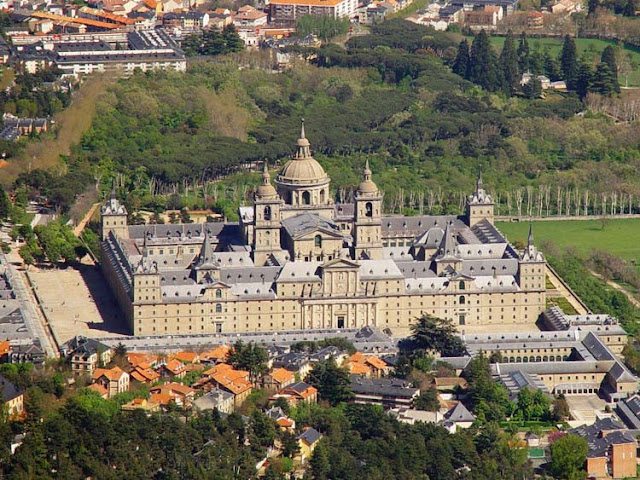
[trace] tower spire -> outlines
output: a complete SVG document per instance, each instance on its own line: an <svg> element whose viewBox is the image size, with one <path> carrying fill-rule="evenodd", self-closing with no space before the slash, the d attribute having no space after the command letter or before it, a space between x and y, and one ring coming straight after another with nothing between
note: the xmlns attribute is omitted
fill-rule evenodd
<svg viewBox="0 0 640 480"><path fill-rule="evenodd" d="M270 175L268 169L267 161L265 160L263 164L262 183L265 186L270 184Z"/></svg>
<svg viewBox="0 0 640 480"><path fill-rule="evenodd" d="M311 157L310 143L306 137L305 131L305 127L304 118L301 121L301 130L300 137L297 141L297 151L295 155L294 154L294 159L306 159Z"/></svg>
<svg viewBox="0 0 640 480"><path fill-rule="evenodd" d="M527 246L529 247L533 246L534 242L533 232L532 227L532 220L530 217L529 226L528 241Z"/></svg>
<svg viewBox="0 0 640 480"><path fill-rule="evenodd" d="M372 173L372 172L369 165L369 161L367 158L366 161L365 168L363 172L364 180L367 181L371 181Z"/></svg>
<svg viewBox="0 0 640 480"><path fill-rule="evenodd" d="M482 171L480 168L478 171L478 175L476 185L476 192L477 194L485 189L483 189Z"/></svg>

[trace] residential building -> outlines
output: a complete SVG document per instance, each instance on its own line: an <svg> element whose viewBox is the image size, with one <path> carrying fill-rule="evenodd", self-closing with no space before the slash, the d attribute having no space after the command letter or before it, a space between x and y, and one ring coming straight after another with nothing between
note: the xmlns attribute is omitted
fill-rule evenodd
<svg viewBox="0 0 640 480"><path fill-rule="evenodd" d="M141 362L131 369L130 374L131 378L139 382L151 385L160 379L161 375L157 372L148 364L144 362Z"/></svg>
<svg viewBox="0 0 640 480"><path fill-rule="evenodd" d="M195 11L188 11L186 12L176 12L166 13L162 18L162 23L164 27L168 29L177 28L184 30L200 30L208 27L210 20L208 13L202 13Z"/></svg>
<svg viewBox="0 0 640 480"><path fill-rule="evenodd" d="M460 429L465 429L471 427L476 418L464 405L462 402L458 402L453 408L444 415L444 418L441 424L445 428L451 433L455 433Z"/></svg>
<svg viewBox="0 0 640 480"><path fill-rule="evenodd" d="M636 477L637 463L637 442L635 434L625 429L624 425L616 420L606 418L599 419L593 424L588 426L584 425L567 432L582 437L587 441L589 448L587 456L587 474L589 478L611 478L618 479Z"/></svg>
<svg viewBox="0 0 640 480"><path fill-rule="evenodd" d="M311 456L322 436L318 431L311 427L306 427L302 433L296 437L300 449L298 454L296 457L301 463L305 463Z"/></svg>
<svg viewBox="0 0 640 480"><path fill-rule="evenodd" d="M253 29L260 28L267 25L268 18L267 14L251 6L247 5L248 6L241 7L233 19L233 25L240 29L246 28L247 29Z"/></svg>
<svg viewBox="0 0 640 480"><path fill-rule="evenodd" d="M465 25L474 30L484 29L488 29L492 30L496 28L498 24L503 18L503 10L501 6L493 5L485 5L483 7L465 12L464 17L464 21Z"/></svg>
<svg viewBox="0 0 640 480"><path fill-rule="evenodd" d="M167 397L181 407L190 407L195 397L195 390L189 387L179 383L174 382L156 386L150 389L151 401L157 403L166 405L165 401ZM153 397L157 395L156 398L161 401L156 402Z"/></svg>
<svg viewBox="0 0 640 480"><path fill-rule="evenodd" d="M93 382L102 385L108 392L108 396L109 398L120 393L128 391L130 382L130 375L119 367L116 366L110 369L103 369L99 368L95 369L92 375Z"/></svg>
<svg viewBox="0 0 640 480"><path fill-rule="evenodd" d="M349 370L351 374L359 375L371 378L380 378L388 374L391 370L390 366L383 360L375 356L366 356L360 352L357 352L346 360L346 366Z"/></svg>
<svg viewBox="0 0 640 480"><path fill-rule="evenodd" d="M194 388L201 389L209 391L215 388L224 390L234 395L234 408L239 407L250 394L252 390L252 385L250 380L248 371L235 370L231 365L225 364L219 364L204 372L202 378L194 384Z"/></svg>
<svg viewBox="0 0 640 480"><path fill-rule="evenodd" d="M91 375L100 366L107 365L111 360L113 350L97 340L80 336L76 336L64 344L61 349L64 356L70 359L72 371L77 374L84 373Z"/></svg>
<svg viewBox="0 0 640 480"><path fill-rule="evenodd" d="M202 411L217 409L219 412L228 414L233 413L235 406L235 396L233 393L220 389L214 389L207 392L203 395L197 398L193 403L194 407Z"/></svg>
<svg viewBox="0 0 640 480"><path fill-rule="evenodd" d="M273 0L269 3L270 9L271 23L293 23L298 18L306 15L323 16L327 16L335 18L346 17L350 17L355 14L358 4L357 0Z"/></svg>
<svg viewBox="0 0 640 480"><path fill-rule="evenodd" d="M350 387L354 394L354 402L358 403L380 405L386 409L406 407L408 408L412 406L413 402L420 394L420 389L413 387L411 383L404 380L392 378L367 378L356 375L351 375L351 382Z"/></svg>
<svg viewBox="0 0 640 480"><path fill-rule="evenodd" d="M156 412L160 409L159 405L150 401L146 399L140 398L136 398L128 402L123 404L121 407L122 410L127 411L142 410L148 413Z"/></svg>
<svg viewBox="0 0 640 480"><path fill-rule="evenodd" d="M294 157L281 169L274 188L266 169L251 206L239 207L239 223L219 223L163 225L127 225L127 211L113 193L103 208L103 271L135 335L173 335L362 328L366 325L389 330L396 336L407 335L414 320L423 314L451 319L462 333L531 330L545 306L545 259L530 239L524 253L517 253L493 224L493 200L479 176L474 193L467 198L466 216L382 216L382 197L367 164L352 204L336 204L330 196L330 178L313 156L303 127Z"/></svg>
<svg viewBox="0 0 640 480"><path fill-rule="evenodd" d="M284 398L290 405L295 406L301 403L316 403L318 392L316 388L304 382L296 382L289 385L280 390L269 399L271 400L275 400L279 398Z"/></svg>
<svg viewBox="0 0 640 480"><path fill-rule="evenodd" d="M113 48L105 42L95 41L86 42L76 41L44 41L34 44L18 46L16 54L18 68L29 73L35 73L42 69L56 66L65 74L88 74L96 72L107 72L130 75L137 69L144 71L163 69L178 71L186 71L186 57L170 36L162 29L131 31L127 35L128 48L124 49Z"/></svg>
<svg viewBox="0 0 640 480"><path fill-rule="evenodd" d="M186 366L183 363L176 359L174 359L160 365L159 369L160 375L164 378L175 379L175 378L179 379L184 378L187 372Z"/></svg>
<svg viewBox="0 0 640 480"><path fill-rule="evenodd" d="M274 368L270 372L263 376L261 381L263 388L270 390L279 390L295 382L295 375L287 369L283 368Z"/></svg>
<svg viewBox="0 0 640 480"><path fill-rule="evenodd" d="M24 399L23 392L14 384L8 381L7 379L0 375L0 404L10 417L16 418L21 416L24 412Z"/></svg>

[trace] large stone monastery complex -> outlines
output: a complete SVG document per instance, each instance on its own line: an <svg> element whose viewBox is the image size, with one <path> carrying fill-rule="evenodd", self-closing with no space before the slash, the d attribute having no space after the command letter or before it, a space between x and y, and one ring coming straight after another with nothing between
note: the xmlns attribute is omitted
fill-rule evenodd
<svg viewBox="0 0 640 480"><path fill-rule="evenodd" d="M462 334L535 330L534 324L545 308L545 258L534 248L532 235L523 254L518 254L493 224L494 204L479 176L475 190L467 199L465 216L418 216L382 215L382 197L367 163L352 203L335 204L330 191L330 179L312 155L303 125L296 152L284 166L272 185L266 165L251 207L239 207L239 222L159 225L127 225L127 212L113 191L102 211L103 243L103 270L135 335L196 334L205 333L356 328L368 325L391 331L393 335L407 335L410 325L423 313L453 320Z"/></svg>

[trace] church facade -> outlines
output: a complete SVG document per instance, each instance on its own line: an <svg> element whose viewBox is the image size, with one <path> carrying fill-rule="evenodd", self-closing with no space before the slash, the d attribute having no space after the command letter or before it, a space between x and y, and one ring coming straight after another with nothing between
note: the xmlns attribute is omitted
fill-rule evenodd
<svg viewBox="0 0 640 480"><path fill-rule="evenodd" d="M479 176L475 191L467 198L465 215L417 216L383 215L382 197L367 163L352 203L335 203L330 193L330 177L313 157L303 124L295 155L281 169L273 185L265 165L260 186L256 189L253 205L239 207L239 222L159 225L127 225L127 212L113 192L102 210L102 269L135 335L163 335L231 332L358 328L368 325L390 330L393 335L407 335L411 324L423 313L452 320L462 334L530 330L545 307L545 259L534 245L531 233L526 250L520 255L493 225L494 205Z"/></svg>

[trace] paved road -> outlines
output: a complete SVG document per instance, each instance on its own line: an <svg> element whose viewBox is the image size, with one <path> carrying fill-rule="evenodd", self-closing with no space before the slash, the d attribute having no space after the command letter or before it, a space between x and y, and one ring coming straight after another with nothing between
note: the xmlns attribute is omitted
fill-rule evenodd
<svg viewBox="0 0 640 480"><path fill-rule="evenodd" d="M49 358L55 358L59 357L59 352L48 330L44 317L37 307L37 302L23 272L19 271L16 267L6 255L2 254L2 263L7 266L6 274L18 301L19 301L26 325L33 337L39 339L41 346Z"/></svg>

